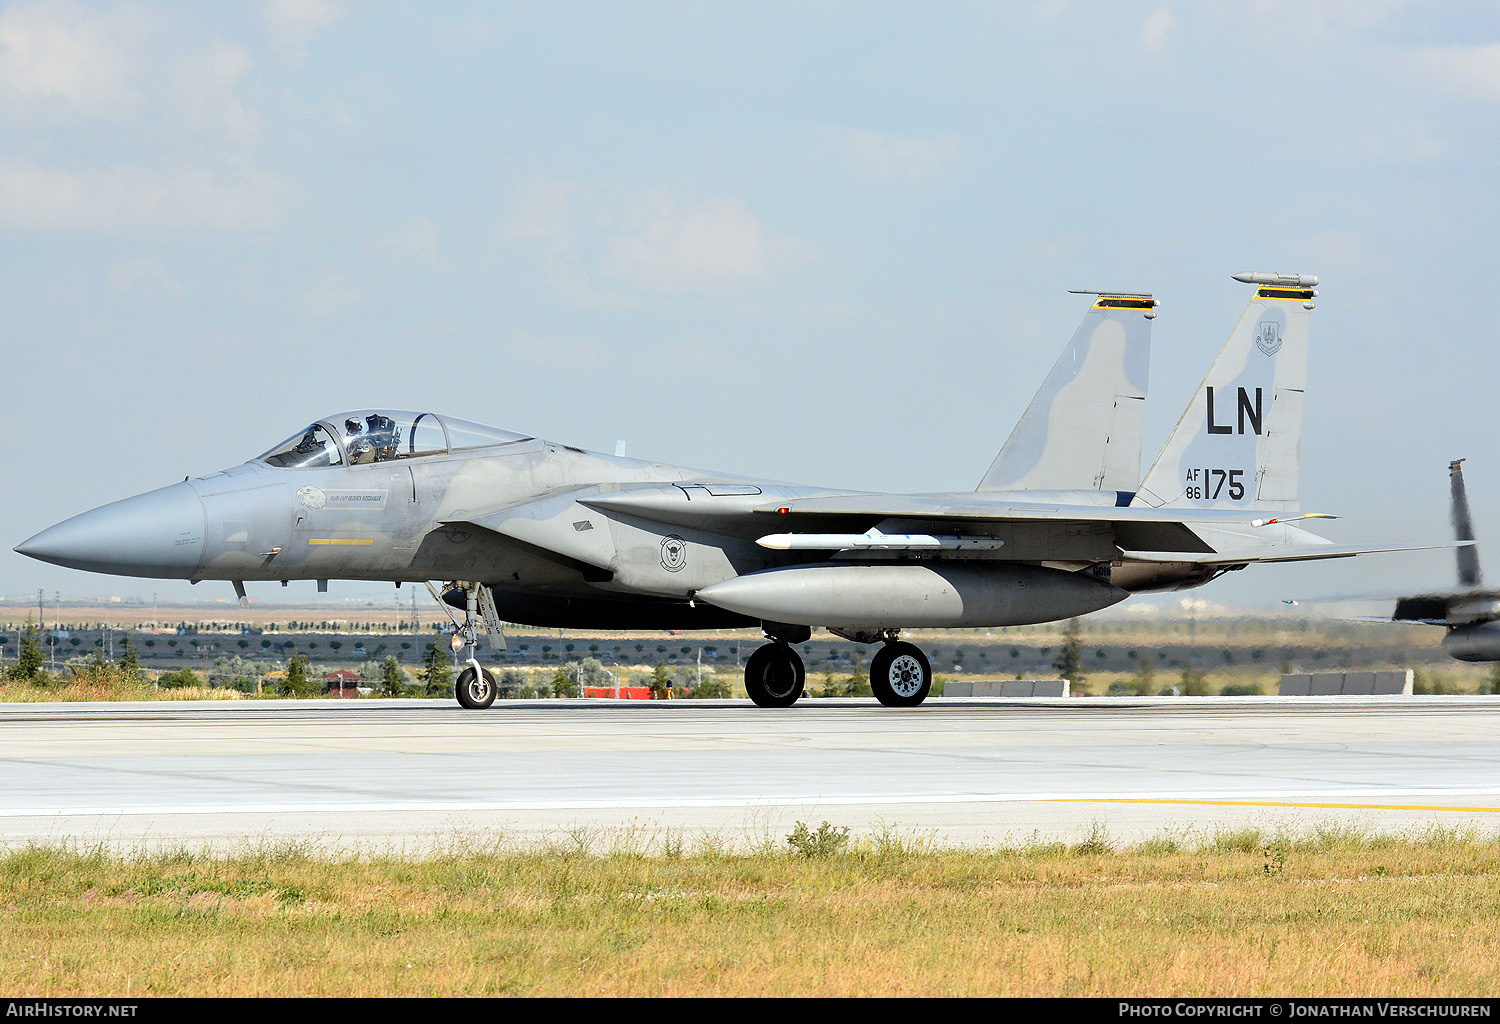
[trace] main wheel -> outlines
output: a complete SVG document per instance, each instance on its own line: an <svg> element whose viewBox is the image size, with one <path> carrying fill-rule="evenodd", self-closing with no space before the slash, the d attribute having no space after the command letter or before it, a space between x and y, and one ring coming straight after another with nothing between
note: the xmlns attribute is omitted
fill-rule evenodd
<svg viewBox="0 0 1500 1024"><path fill-rule="evenodd" d="M482 670L482 674L477 675L472 667L468 667L459 674L455 687L455 696L462 707L473 710L481 710L489 707L496 700L497 689L493 675L487 670Z"/></svg>
<svg viewBox="0 0 1500 1024"><path fill-rule="evenodd" d="M897 641L885 644L872 658L870 670L871 687L878 700L884 705L894 707L913 707L921 704L929 694L933 675L928 660L919 648L909 643Z"/></svg>
<svg viewBox="0 0 1500 1024"><path fill-rule="evenodd" d="M805 669L800 657L788 644L776 642L759 647L747 660L745 668L745 683L748 694L754 703L761 707L790 707L801 697L805 680Z"/></svg>

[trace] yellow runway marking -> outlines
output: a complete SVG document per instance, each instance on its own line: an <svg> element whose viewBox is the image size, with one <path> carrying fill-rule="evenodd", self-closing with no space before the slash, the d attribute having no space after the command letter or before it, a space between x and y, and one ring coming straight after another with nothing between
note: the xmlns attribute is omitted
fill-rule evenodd
<svg viewBox="0 0 1500 1024"><path fill-rule="evenodd" d="M1174 804L1189 805L1335 809L1353 809L1500 813L1500 807L1348 803L1189 799L1085 798L1056 798L1047 802L1138 804Z"/></svg>

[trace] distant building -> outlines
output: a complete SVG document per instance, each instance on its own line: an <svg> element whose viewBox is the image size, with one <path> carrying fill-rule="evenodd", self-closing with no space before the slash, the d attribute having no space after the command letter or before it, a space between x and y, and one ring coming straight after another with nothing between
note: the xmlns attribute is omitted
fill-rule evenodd
<svg viewBox="0 0 1500 1024"><path fill-rule="evenodd" d="M341 697L354 698L359 695L358 684L363 681L363 677L347 670L341 669L324 674L323 678L326 693Z"/></svg>

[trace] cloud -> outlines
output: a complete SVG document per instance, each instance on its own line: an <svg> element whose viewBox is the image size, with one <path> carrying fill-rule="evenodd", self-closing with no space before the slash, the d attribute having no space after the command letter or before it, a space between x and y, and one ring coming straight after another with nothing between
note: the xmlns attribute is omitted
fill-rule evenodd
<svg viewBox="0 0 1500 1024"><path fill-rule="evenodd" d="M382 248L391 250L412 258L425 265L435 264L439 256L440 230L433 222L420 216L411 216L403 226L381 237L377 244Z"/></svg>
<svg viewBox="0 0 1500 1024"><path fill-rule="evenodd" d="M809 248L797 239L767 230L741 197L682 200L663 187L629 194L570 182L540 180L518 187L501 240L539 248L550 284L572 301L586 306L638 304L629 291L663 294L734 292L766 283L804 262ZM596 281L612 281L618 290L601 290Z"/></svg>
<svg viewBox="0 0 1500 1024"><path fill-rule="evenodd" d="M1166 48L1168 37L1174 25L1174 19L1170 10L1166 8L1159 8L1149 17L1142 28L1141 37L1142 41L1147 48L1156 52L1163 52Z"/></svg>
<svg viewBox="0 0 1500 1024"><path fill-rule="evenodd" d="M168 84L168 99L164 105L196 130L222 136L227 143L238 147L254 146L260 135L259 118L247 110L238 92L241 81L256 64L249 51L238 45L215 42L195 52L186 53L176 59L164 70L163 77Z"/></svg>
<svg viewBox="0 0 1500 1024"><path fill-rule="evenodd" d="M1413 58L1418 69L1431 81L1444 90L1466 98L1492 102L1500 101L1500 44L1470 46L1426 47L1414 51Z"/></svg>
<svg viewBox="0 0 1500 1024"><path fill-rule="evenodd" d="M25 230L49 230L114 234L163 229L222 230L263 230L281 223L290 198L290 186L274 173L247 168L213 171L190 163L157 168L124 165L76 170L0 157L0 226Z"/></svg>
<svg viewBox="0 0 1500 1024"><path fill-rule="evenodd" d="M899 136L864 130L850 129L844 135L844 142L862 176L887 184L909 185L936 177L957 157L962 148L958 137L950 134L931 137Z"/></svg>
<svg viewBox="0 0 1500 1024"><path fill-rule="evenodd" d="M452 24L439 31L437 38L440 44L452 50L463 52L471 52L489 47L500 38L501 32L497 25L491 20L480 15L473 15L463 22Z"/></svg>
<svg viewBox="0 0 1500 1024"><path fill-rule="evenodd" d="M196 23L132 4L88 6L60 0L54 3L22 3L0 10L0 125L0 224L10 228L115 234L159 230L261 230L282 222L292 190L276 172L255 168L252 154L261 141L262 120L241 95L257 61L246 47L204 35ZM85 144L101 136L99 127L78 122L108 122L119 131L91 148Z"/></svg>
<svg viewBox="0 0 1500 1024"><path fill-rule="evenodd" d="M742 199L731 197L681 204L663 188L636 197L623 223L624 231L608 240L605 267L612 276L652 292L696 292L738 288L768 281L782 269L777 252L779 241L772 239Z"/></svg>
<svg viewBox="0 0 1500 1024"><path fill-rule="evenodd" d="M173 295L180 295L184 290L182 285L170 276L157 260L145 257L117 261L106 270L106 279L112 290L121 293L130 291L143 281L153 282L162 289Z"/></svg>
<svg viewBox="0 0 1500 1024"><path fill-rule="evenodd" d="M338 0L269 0L264 7L264 17L271 30L273 42L280 49L301 56L314 33L332 24L344 15L344 5Z"/></svg>
<svg viewBox="0 0 1500 1024"><path fill-rule="evenodd" d="M524 183L516 187L509 209L507 224L502 231L502 241L525 240L567 240L572 234L573 198L584 192L576 183L542 179Z"/></svg>
<svg viewBox="0 0 1500 1024"><path fill-rule="evenodd" d="M1065 262L1073 259L1083 250L1084 244L1082 236L1076 232L1067 232L1058 236L1050 237L1032 236L1022 240L1022 250L1026 255L1028 262L1041 263L1050 263Z"/></svg>
<svg viewBox="0 0 1500 1024"><path fill-rule="evenodd" d="M324 318L351 308L363 300L362 290L344 274L331 270L324 270L302 291L301 298L304 311L313 318Z"/></svg>
<svg viewBox="0 0 1500 1024"><path fill-rule="evenodd" d="M136 80L141 73L140 42L148 32L135 11L102 11L68 2L16 4L0 13L0 99L11 114L41 105L45 112L54 115L59 107L85 117L115 119L131 116L141 103Z"/></svg>
<svg viewBox="0 0 1500 1024"><path fill-rule="evenodd" d="M601 364L606 350L598 340L586 337L555 335L544 337L522 328L514 334L507 350L508 356L538 368L553 371L561 365L575 370L593 368Z"/></svg>

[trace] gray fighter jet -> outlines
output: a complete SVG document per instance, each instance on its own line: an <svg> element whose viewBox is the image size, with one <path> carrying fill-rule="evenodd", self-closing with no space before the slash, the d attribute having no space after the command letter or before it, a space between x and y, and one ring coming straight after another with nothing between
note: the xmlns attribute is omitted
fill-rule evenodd
<svg viewBox="0 0 1500 1024"><path fill-rule="evenodd" d="M1500 662L1500 590L1483 588L1477 551L1473 545L1474 533L1462 470L1463 459L1458 459L1449 464L1452 521L1459 546L1456 551L1458 587L1451 589L1397 597L1391 620L1425 623L1447 627L1442 643L1443 649L1455 659L1471 662Z"/></svg>
<svg viewBox="0 0 1500 1024"><path fill-rule="evenodd" d="M1340 557L1375 549L1341 548L1298 528L1298 469L1313 276L1236 274L1256 292L1149 473L1137 486L1153 298L1145 294L1101 293L976 491L920 494L841 491L745 478L596 453L434 413L363 410L318 420L251 462L97 508L45 530L15 550L63 566L120 575L230 581L243 602L248 581L355 579L423 583L453 616L468 663L455 692L464 708L485 708L496 698L493 678L477 659L480 622L498 649L505 621L548 627L674 630L759 626L769 641L747 660L744 684L758 706L789 707L803 694L804 668L794 648L820 626L854 641L881 645L871 660L871 688L886 706L917 706L929 693L933 673L921 649L899 638L902 628L1006 626L1070 618L1115 604L1131 594L1193 587L1252 563Z"/></svg>

